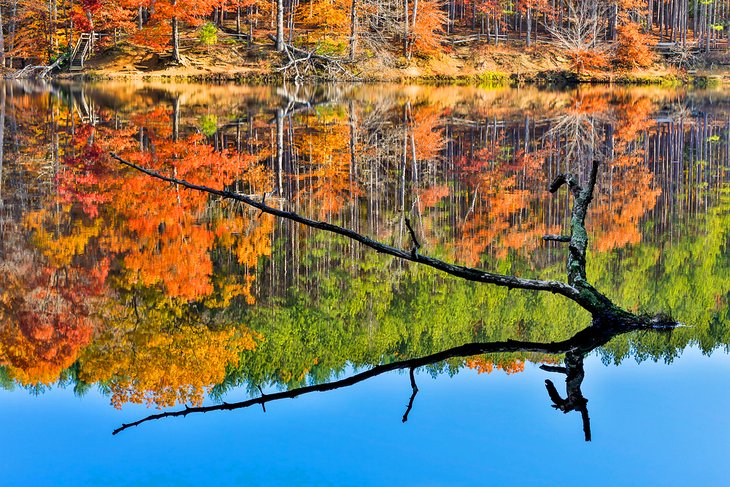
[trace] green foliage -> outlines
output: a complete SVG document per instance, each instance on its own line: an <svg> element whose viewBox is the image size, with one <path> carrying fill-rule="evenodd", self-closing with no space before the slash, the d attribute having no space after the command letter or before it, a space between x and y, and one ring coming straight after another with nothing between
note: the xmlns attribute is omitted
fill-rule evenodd
<svg viewBox="0 0 730 487"><path fill-rule="evenodd" d="M648 313L665 310L687 326L673 330L670 334L638 333L614 339L604 350L604 360L618 362L632 355L638 360L648 359L669 361L678 356L686 346L695 345L708 354L719 347L727 347L730 341L728 297L730 293L730 259L726 253L730 241L730 198L726 193L721 204L700 221L688 223L682 235L689 235L665 250L660 246L643 245L633 249L628 259L614 254L594 255L589 265L589 274L595 276L598 289L611 289L610 297L626 308Z"/></svg>
<svg viewBox="0 0 730 487"><path fill-rule="evenodd" d="M218 123L218 119L216 115L202 115L199 120L199 128L201 133L206 136L210 137L215 134L218 129L217 125Z"/></svg>
<svg viewBox="0 0 730 487"><path fill-rule="evenodd" d="M317 46L316 51L317 54L329 56L337 55L341 55L347 52L348 46L348 42L343 40L339 40L327 38L323 38Z"/></svg>
<svg viewBox="0 0 730 487"><path fill-rule="evenodd" d="M316 276L317 296L306 294L307 282L301 282L291 288L285 301L248 308L244 321L264 339L255 352L245 353L239 366L230 372L219 393L231 386L245 384L279 384L291 388L310 382L326 381L345 370L348 365L358 368L380 363L420 356L469 342L514 339L548 341L565 339L588 324L589 316L577 307L556 296L541 293L514 291L462 281L419 266L400 267L400 263L375 253L366 253L361 261L357 262L356 280L348 269L352 263L336 265ZM510 259L495 265L502 272L529 272L526 262ZM312 236L308 246L315 254L320 234ZM463 359L449 362L448 369L455 371L464 364ZM312 258L310 265L318 267L315 262L327 256ZM545 271L546 275L562 272L555 269Z"/></svg>
<svg viewBox="0 0 730 487"><path fill-rule="evenodd" d="M7 366L0 366L0 387L4 390L12 391L15 387L15 382L12 376L9 372Z"/></svg>
<svg viewBox="0 0 730 487"><path fill-rule="evenodd" d="M218 41L217 35L218 29L213 23L209 22L202 25L199 30L199 39L200 43L206 46L210 46L216 44Z"/></svg>

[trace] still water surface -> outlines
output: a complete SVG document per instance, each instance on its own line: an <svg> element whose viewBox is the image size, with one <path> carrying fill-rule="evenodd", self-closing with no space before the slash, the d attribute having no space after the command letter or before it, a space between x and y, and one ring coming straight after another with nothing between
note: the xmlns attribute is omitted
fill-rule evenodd
<svg viewBox="0 0 730 487"><path fill-rule="evenodd" d="M402 86L265 87L106 83L99 85L38 86L6 84L0 95L3 157L0 175L0 413L5 420L4 485L463 485L477 483L644 485L724 485L730 472L724 457L730 446L728 329L730 200L730 93L649 88L584 88L572 90ZM463 282L365 250L358 245L232 204L167 185L112 162L109 151L146 167L197 183L263 198L272 205L345 226L398 247L411 248L410 221L424 253L458 263L526 277L565 279L566 244L542 241L541 235L567 233L571 200L544 190L556 174L569 171L585 178L591 160L603 160L587 224L590 232L589 279L620 306L635 312L667 312L685 325L671 332L643 332L600 338L575 335L590 324L589 314L561 297ZM157 412L240 400L344 379L376 366L421 357L467 343L502 343L509 339L530 343L527 351L456 357L414 368L415 395L408 367L328 392L318 392L244 409L160 419L111 435L117 427ZM550 343L568 340L580 349L562 374L563 352ZM559 397L549 395L544 381L552 381Z"/></svg>

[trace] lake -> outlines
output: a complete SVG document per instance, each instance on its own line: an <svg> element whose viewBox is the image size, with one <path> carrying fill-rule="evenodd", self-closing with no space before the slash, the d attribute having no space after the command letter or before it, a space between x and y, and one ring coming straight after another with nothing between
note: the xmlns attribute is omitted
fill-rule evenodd
<svg viewBox="0 0 730 487"><path fill-rule="evenodd" d="M730 92L720 89L584 86L578 88L373 85L257 86L112 81L86 84L6 82L0 93L0 412L5 424L3 485L505 485L726 485L730 469L724 456L730 445ZM183 188L118 163L109 152L137 166L198 185L224 190L307 218L341 226L405 252L510 276L565 282L569 245L543 235L570 235L573 200L568 191L546 191L557 175L571 173L584 185L596 160L595 186L586 219L589 242L586 278L616 305L636 315L663 313L681 324L671 330L597 330L586 310L560 294L473 282L377 252L347 238L276 217L238 201Z"/></svg>

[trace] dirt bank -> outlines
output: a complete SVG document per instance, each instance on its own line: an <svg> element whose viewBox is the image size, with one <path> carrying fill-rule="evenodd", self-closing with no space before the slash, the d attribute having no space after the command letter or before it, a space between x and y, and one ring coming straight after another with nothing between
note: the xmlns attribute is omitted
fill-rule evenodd
<svg viewBox="0 0 730 487"><path fill-rule="evenodd" d="M571 72L568 59L556 49L544 44L533 48L519 48L512 46L496 46L476 43L454 47L436 57L405 59L391 56L386 59L376 56L361 59L347 66L359 80L372 82L437 82L480 84L495 84L529 82L560 83L584 82L595 83L686 83L696 79L724 82L728 79L727 72L712 70L686 73L658 63L646 69L629 71L585 70L579 74ZM82 73L59 73L60 78L109 79L165 79L199 81L273 82L282 78L276 67L280 62L278 53L274 52L271 45L262 43L247 46L239 42L226 42L207 48L189 43L189 47L183 50L184 62L173 63L170 56L161 55L145 48L124 43L103 50L89 60Z"/></svg>

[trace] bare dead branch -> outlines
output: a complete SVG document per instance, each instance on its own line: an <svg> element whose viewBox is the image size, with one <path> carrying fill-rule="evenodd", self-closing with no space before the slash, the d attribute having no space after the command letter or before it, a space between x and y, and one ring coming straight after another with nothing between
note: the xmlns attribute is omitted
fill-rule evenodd
<svg viewBox="0 0 730 487"><path fill-rule="evenodd" d="M262 202L245 195L194 184L180 179L169 177L127 161L115 154L109 153L112 158L125 165L152 177L190 189L205 192L226 199L237 200L271 215L286 219L314 228L344 236L356 241L381 253L434 268L453 276L472 281L497 285L502 287L531 290L546 291L567 297L592 312L598 310L591 308L591 302L584 299L576 288L563 282L521 278L516 276L487 272L479 269L448 263L436 258L410 252L379 242L352 230L326 222L311 219L293 212L283 210L269 206Z"/></svg>
<svg viewBox="0 0 730 487"><path fill-rule="evenodd" d="M346 79L354 81L360 79L344 67L344 65L350 63L350 60L342 58L337 58L316 53L317 48L307 50L299 48L290 44L284 43L284 52L287 56L288 62L276 69L286 78L292 78L291 71L294 71L293 79L297 82L306 77L306 74L311 73L309 77L329 79ZM270 39L276 42L276 37L269 35Z"/></svg>
<svg viewBox="0 0 730 487"><path fill-rule="evenodd" d="M263 412L266 413L265 401L266 395L260 385L257 385L257 387L261 395L260 397L261 399L261 404Z"/></svg>
<svg viewBox="0 0 730 487"><path fill-rule="evenodd" d="M559 235L547 234L542 237L543 240L547 241L566 242L570 242L571 238L570 236L563 235Z"/></svg>
<svg viewBox="0 0 730 487"><path fill-rule="evenodd" d="M544 371L557 373L567 374L567 370L565 367L559 366L555 366L544 364L539 367L539 368Z"/></svg>
<svg viewBox="0 0 730 487"><path fill-rule="evenodd" d="M545 382L546 389L551 400L554 403L553 407L558 408L566 402L559 393L553 382L549 379L546 379Z"/></svg>
<svg viewBox="0 0 730 487"><path fill-rule="evenodd" d="M413 243L413 247L411 253L414 255L421 246L411 225L410 219L409 218L405 218L405 223L408 230Z"/></svg>
<svg viewBox="0 0 730 487"><path fill-rule="evenodd" d="M577 177L570 173L564 174L558 174L552 182L549 187L549 192L553 193L557 192L562 185L567 184L569 188L573 195L577 197L583 189L579 184Z"/></svg>

